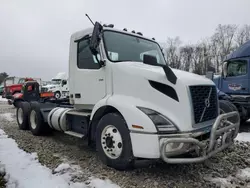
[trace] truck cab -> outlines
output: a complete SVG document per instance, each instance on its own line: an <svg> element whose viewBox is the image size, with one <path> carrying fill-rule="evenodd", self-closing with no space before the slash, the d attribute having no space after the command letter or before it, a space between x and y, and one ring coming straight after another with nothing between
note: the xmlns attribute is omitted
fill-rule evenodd
<svg viewBox="0 0 250 188"><path fill-rule="evenodd" d="M66 73L62 72L63 73L59 73L53 78L52 79L50 83L46 85L42 86L42 92L53 92L56 99L64 98L68 97L69 89L68 83L68 79L66 75Z"/></svg>
<svg viewBox="0 0 250 188"><path fill-rule="evenodd" d="M222 91L228 94L237 95L249 95L250 93L250 45L250 41L249 41L243 45L238 49L234 52L226 57L223 63L222 75L214 80L218 88Z"/></svg>
<svg viewBox="0 0 250 188"><path fill-rule="evenodd" d="M230 54L226 56L223 62L222 67L222 71L221 75L213 78L214 83L215 83L219 90L229 96L230 96L230 100L238 109L240 113L242 122L246 121L250 116L250 60L250 40Z"/></svg>
<svg viewBox="0 0 250 188"><path fill-rule="evenodd" d="M14 77L10 77L6 79L5 79L4 83L5 87L5 96L7 99L11 99L14 94L19 93L21 92L23 84L27 81L33 81L33 79L31 78L20 78ZM12 84L9 83L12 82Z"/></svg>

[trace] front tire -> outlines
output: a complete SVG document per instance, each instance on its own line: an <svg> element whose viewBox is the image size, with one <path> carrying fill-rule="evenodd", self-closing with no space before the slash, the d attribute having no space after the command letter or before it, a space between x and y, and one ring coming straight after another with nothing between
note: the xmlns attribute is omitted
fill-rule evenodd
<svg viewBox="0 0 250 188"><path fill-rule="evenodd" d="M58 99L61 97L61 94L58 90L57 92L55 92L54 96L57 100Z"/></svg>
<svg viewBox="0 0 250 188"><path fill-rule="evenodd" d="M220 115L221 114L227 113L231 112L236 111L238 112L237 107L236 109L235 105L228 101L224 100L219 100ZM233 123L236 123L238 120L238 118L236 117L232 117L227 119Z"/></svg>
<svg viewBox="0 0 250 188"><path fill-rule="evenodd" d="M116 113L109 113L102 117L98 124L96 132L96 144L98 155L103 163L118 170L125 170L133 167L134 163L134 157L132 151L132 146L129 131L126 123L124 119L120 114Z"/></svg>
<svg viewBox="0 0 250 188"><path fill-rule="evenodd" d="M30 111L31 107L30 109L30 104L27 102L20 102L20 104L17 108L16 111L16 115L18 126L20 130L27 130L29 126L29 115Z"/></svg>

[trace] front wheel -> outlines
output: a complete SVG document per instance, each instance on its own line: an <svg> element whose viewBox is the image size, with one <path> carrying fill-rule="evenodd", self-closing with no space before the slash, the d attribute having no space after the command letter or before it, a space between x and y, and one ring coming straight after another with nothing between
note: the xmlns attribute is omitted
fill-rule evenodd
<svg viewBox="0 0 250 188"><path fill-rule="evenodd" d="M102 118L98 124L96 132L96 145L98 154L102 162L108 166L112 167L118 170L125 170L133 167L134 161L134 157L132 152L132 148L130 136L128 128L126 123L124 119L120 114L116 113L111 113L102 117Z"/></svg>
<svg viewBox="0 0 250 188"><path fill-rule="evenodd" d="M234 104L233 104L229 101L223 100L219 100L219 106L220 114L223 114L235 111L239 112L238 111ZM235 123L239 120L238 119L237 117L232 117L228 118L229 121L233 123Z"/></svg>
<svg viewBox="0 0 250 188"><path fill-rule="evenodd" d="M60 92L58 90L56 93L55 91L54 97L57 99L59 99L61 96Z"/></svg>

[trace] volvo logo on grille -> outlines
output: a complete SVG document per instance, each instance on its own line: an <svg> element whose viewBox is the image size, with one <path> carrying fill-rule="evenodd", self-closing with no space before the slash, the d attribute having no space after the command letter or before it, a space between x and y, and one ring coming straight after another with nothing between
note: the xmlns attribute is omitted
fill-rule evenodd
<svg viewBox="0 0 250 188"><path fill-rule="evenodd" d="M210 105L210 97L212 92L212 88L211 87L208 95L209 96L205 99L204 104L205 102L205 106L203 110L202 114L200 118L200 122L201 122L208 107L209 109Z"/></svg>
<svg viewBox="0 0 250 188"><path fill-rule="evenodd" d="M210 106L210 101L208 97L206 100L205 98L205 105L208 109Z"/></svg>

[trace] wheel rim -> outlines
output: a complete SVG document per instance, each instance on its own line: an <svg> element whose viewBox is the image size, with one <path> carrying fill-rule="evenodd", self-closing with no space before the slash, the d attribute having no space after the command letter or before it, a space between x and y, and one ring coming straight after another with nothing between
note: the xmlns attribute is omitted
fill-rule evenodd
<svg viewBox="0 0 250 188"><path fill-rule="evenodd" d="M120 133L116 127L112 125L107 125L103 130L101 136L101 142L102 148L106 155L107 156L112 159L116 159L121 155L123 147L122 138Z"/></svg>
<svg viewBox="0 0 250 188"><path fill-rule="evenodd" d="M30 114L30 125L32 129L36 129L37 125L36 113L33 109Z"/></svg>
<svg viewBox="0 0 250 188"><path fill-rule="evenodd" d="M55 99L56 97L57 99L60 98L60 94L58 93L56 93L55 95Z"/></svg>
<svg viewBox="0 0 250 188"><path fill-rule="evenodd" d="M20 124L24 123L23 122L23 112L22 108L19 108L18 111L17 117L18 115L17 119L18 118L19 125Z"/></svg>

